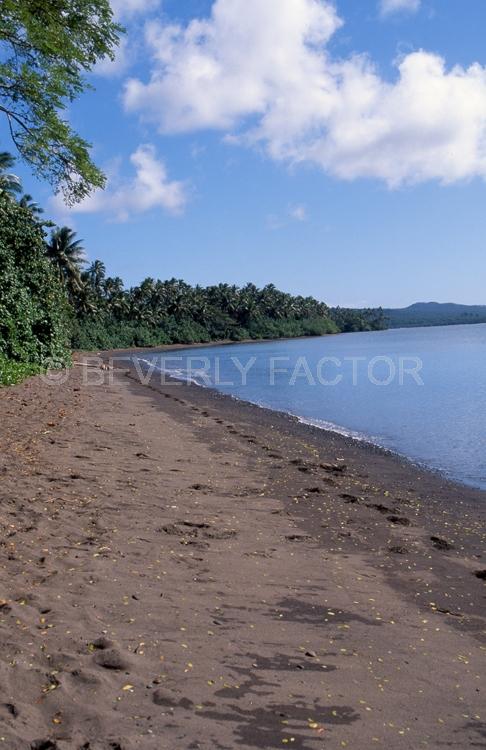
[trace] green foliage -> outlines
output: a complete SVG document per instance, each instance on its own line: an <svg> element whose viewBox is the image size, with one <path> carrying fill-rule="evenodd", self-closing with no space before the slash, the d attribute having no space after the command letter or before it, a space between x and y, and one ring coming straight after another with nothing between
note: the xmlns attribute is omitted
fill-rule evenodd
<svg viewBox="0 0 486 750"><path fill-rule="evenodd" d="M355 309L343 308L338 307L331 310L331 317L340 332L354 332L378 330L383 330L387 328L387 321L382 308Z"/></svg>
<svg viewBox="0 0 486 750"><path fill-rule="evenodd" d="M125 291L120 279L106 278L103 264L95 261L81 277L84 286L75 303L77 314L73 329L72 346L78 349L105 349L139 347L149 347L166 344L189 344L223 340L270 339L325 335L345 330L372 330L382 325L381 311L334 311L312 297L295 297L277 290L272 284L260 289L251 283L242 288L223 284L206 288L192 287L181 280L158 281L148 278L139 286ZM80 305L81 299L88 299L87 313L82 312Z"/></svg>
<svg viewBox="0 0 486 750"><path fill-rule="evenodd" d="M12 383L47 366L64 366L69 360L68 344L81 350L151 347L167 344L193 344L222 340L271 339L321 335L351 330L371 330L385 326L381 310L359 310L329 309L326 304L311 297L294 296L280 291L270 284L261 289L250 283L242 288L225 284L207 287L193 287L175 278L165 281L147 278L138 286L125 290L122 279L107 277L103 262L96 260L84 271L85 257L82 242L69 227L54 228L47 243L44 228L53 225L41 220L42 209L27 195L14 199L21 188L19 178L6 172L13 164L12 156L0 151L0 343L1 383Z"/></svg>
<svg viewBox="0 0 486 750"><path fill-rule="evenodd" d="M2 0L0 22L0 110L6 117L12 138L20 154L38 176L48 179L56 188L63 187L67 200L71 202L79 201L93 189L104 185L104 176L90 159L88 143L73 131L69 123L61 116L71 102L87 88L85 76L99 60L108 57L112 59L122 28L113 22L112 13L108 0L8 0Z"/></svg>
<svg viewBox="0 0 486 750"><path fill-rule="evenodd" d="M45 255L44 235L42 229L29 210L20 206L8 197L0 195L0 354L6 359L42 366L49 360L63 364L69 361L68 339L66 327L66 316L67 304L64 291L56 278L51 265Z"/></svg>
<svg viewBox="0 0 486 750"><path fill-rule="evenodd" d="M0 194L12 197L21 191L21 179L16 175L7 171L14 166L15 161L14 157L9 153L4 151L5 152L0 152Z"/></svg>
<svg viewBox="0 0 486 750"><path fill-rule="evenodd" d="M117 348L150 347L172 343L164 332L133 321L126 321L120 322L106 318L90 316L74 320L71 331L71 342L73 349L85 351L106 350Z"/></svg>
<svg viewBox="0 0 486 750"><path fill-rule="evenodd" d="M25 363L17 362L5 359L1 354L0 357L0 386L6 386L13 385L20 382L26 378L39 373L43 369L36 365Z"/></svg>
<svg viewBox="0 0 486 750"><path fill-rule="evenodd" d="M84 250L81 245L82 241L76 238L76 233L68 227L57 228L51 232L50 239L45 249L47 257L51 260L61 283L65 285L70 301L75 302L82 288L80 273L80 268L84 261Z"/></svg>

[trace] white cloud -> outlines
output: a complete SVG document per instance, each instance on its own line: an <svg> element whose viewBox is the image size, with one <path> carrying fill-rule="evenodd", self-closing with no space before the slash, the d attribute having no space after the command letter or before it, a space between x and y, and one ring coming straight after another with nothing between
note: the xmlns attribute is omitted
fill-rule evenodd
<svg viewBox="0 0 486 750"><path fill-rule="evenodd" d="M366 55L334 60L325 46L342 24L333 6L326 0L215 0L209 19L192 21L186 26L148 22L145 34L153 65L149 81L130 79L124 88L125 108L155 123L162 134L214 129L221 130L228 141L263 147L272 158L290 163L306 162L317 165L328 173L344 179L365 177L382 179L391 186L434 179L447 183L476 176L486 178L486 69L480 65L448 67L439 56L420 50L397 60L395 81L386 81Z"/></svg>
<svg viewBox="0 0 486 750"><path fill-rule="evenodd" d="M298 222L306 222L308 219L308 214L306 206L302 204L296 204L288 207L285 214L281 214L271 213L266 215L265 222L266 228L273 231L284 228L290 224L289 219Z"/></svg>
<svg viewBox="0 0 486 750"><path fill-rule="evenodd" d="M297 221L302 222L307 221L308 217L307 210L305 206L301 204L290 207L289 212L290 217Z"/></svg>
<svg viewBox="0 0 486 750"><path fill-rule="evenodd" d="M157 8L160 4L160 0L110 0L110 4L114 15L116 19L126 19L134 16L138 14L145 14Z"/></svg>
<svg viewBox="0 0 486 750"><path fill-rule="evenodd" d="M318 47L328 41L340 23L335 11L328 3L314 0L218 0L214 3L211 18L205 21L194 20L185 28L174 25L165 26L155 20L146 25L146 39L155 65L148 85L132 78L125 86L125 104L128 110L141 109L158 121L163 131L178 132L205 127L226 129L235 126L241 118L266 112L270 103L280 96L287 98L293 92L302 102L302 77L306 72L312 80L320 74Z"/></svg>
<svg viewBox="0 0 486 750"><path fill-rule="evenodd" d="M380 10L383 15L388 15L400 12L409 12L413 13L418 11L421 4L421 0L380 0Z"/></svg>
<svg viewBox="0 0 486 750"><path fill-rule="evenodd" d="M82 202L75 205L67 211L59 195L53 199L53 209L65 218L67 214L80 213L104 213L110 220L125 221L134 215L156 208L162 209L172 215L177 215L183 212L188 200L187 185L183 182L169 180L166 167L163 161L157 158L154 146L144 143L130 156L130 160L135 169L135 176L129 180L119 178L117 165L112 165L105 190L97 190Z"/></svg>
<svg viewBox="0 0 486 750"><path fill-rule="evenodd" d="M131 65L134 54L133 46L129 46L127 37L122 37L118 46L113 60L107 57L98 62L92 71L97 75L105 77L115 77L123 75Z"/></svg>
<svg viewBox="0 0 486 750"><path fill-rule="evenodd" d="M140 22L143 22L143 17L158 9L160 5L160 0L109 0L116 21L129 27L126 33L121 35L119 44L116 49L114 61L106 57L96 64L93 71L96 75L107 77L116 77L125 73L135 60L140 44Z"/></svg>

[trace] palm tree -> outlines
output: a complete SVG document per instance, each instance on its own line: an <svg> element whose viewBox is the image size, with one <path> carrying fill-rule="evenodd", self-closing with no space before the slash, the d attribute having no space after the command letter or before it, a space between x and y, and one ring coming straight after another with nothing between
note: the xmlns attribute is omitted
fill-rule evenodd
<svg viewBox="0 0 486 750"><path fill-rule="evenodd" d="M66 285L69 294L73 299L82 288L81 271L81 266L85 263L84 256L84 250L82 246L82 240L76 238L76 233L68 227L64 227L55 229L51 234L50 240L46 247L46 253L55 266L61 281Z"/></svg>
<svg viewBox="0 0 486 750"><path fill-rule="evenodd" d="M128 295L124 290L123 280L119 277L107 277L103 283L103 289L108 308L115 318L121 318L129 312L129 300Z"/></svg>
<svg viewBox="0 0 486 750"><path fill-rule="evenodd" d="M105 279L106 275L106 267L104 263L99 260L95 260L90 266L87 271L86 274L91 284L94 291L101 297L103 289L103 283Z"/></svg>
<svg viewBox="0 0 486 750"><path fill-rule="evenodd" d="M258 288L253 283L247 283L240 291L240 295L237 315L239 320L243 325L247 326L258 312L259 294Z"/></svg>
<svg viewBox="0 0 486 750"><path fill-rule="evenodd" d="M15 162L15 158L8 152L0 152L0 194L8 196L12 198L15 194L21 191L21 181L19 177L13 173L9 173L6 171L12 168Z"/></svg>
<svg viewBox="0 0 486 750"><path fill-rule="evenodd" d="M93 290L90 282L83 279L80 279L80 285L76 289L72 299L73 304L77 312L81 316L91 316L98 312L98 306L97 301L93 294Z"/></svg>
<svg viewBox="0 0 486 750"><path fill-rule="evenodd" d="M19 201L19 205L23 208L27 209L34 215L39 215L45 212L43 209L37 202L35 202L30 194L24 194Z"/></svg>

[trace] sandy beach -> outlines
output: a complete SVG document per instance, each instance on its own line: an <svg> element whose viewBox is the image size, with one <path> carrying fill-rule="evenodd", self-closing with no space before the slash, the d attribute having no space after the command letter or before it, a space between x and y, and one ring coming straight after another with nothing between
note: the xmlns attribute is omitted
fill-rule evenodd
<svg viewBox="0 0 486 750"><path fill-rule="evenodd" d="M340 749L486 748L485 669L486 647L486 493L456 485L379 450L196 387L178 384L142 386L130 370L100 373L105 383L84 385L85 367L75 366L64 383L52 386L37 378L0 392L1 545L0 550L0 745L10 750L204 750L244 748Z"/></svg>

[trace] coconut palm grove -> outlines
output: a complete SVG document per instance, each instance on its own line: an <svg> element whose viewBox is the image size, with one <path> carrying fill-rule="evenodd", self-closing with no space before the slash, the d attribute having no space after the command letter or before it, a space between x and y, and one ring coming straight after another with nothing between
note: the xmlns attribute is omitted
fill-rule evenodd
<svg viewBox="0 0 486 750"><path fill-rule="evenodd" d="M293 296L278 290L271 284L261 289L250 283L243 287L221 283L210 287L192 286L179 279L161 280L147 278L139 285L126 289L121 278L108 276L104 264L98 260L87 262L87 249L71 228L54 226L31 196L22 193L21 180L11 171L16 160L6 151L0 155L0 365L0 382L9 384L46 367L67 365L72 349L87 350L153 346L176 343L188 344L201 342L322 335L346 331L378 330L387 326L381 309L354 310L330 307L312 297Z"/></svg>

